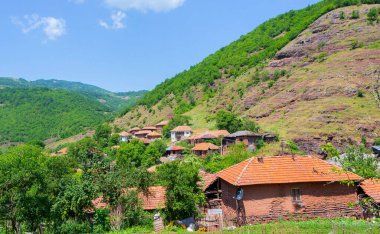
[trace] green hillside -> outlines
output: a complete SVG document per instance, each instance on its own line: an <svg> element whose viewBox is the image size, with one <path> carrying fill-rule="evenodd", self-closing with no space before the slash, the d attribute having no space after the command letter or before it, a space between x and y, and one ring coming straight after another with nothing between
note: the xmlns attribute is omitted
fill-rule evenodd
<svg viewBox="0 0 380 234"><path fill-rule="evenodd" d="M93 85L85 84L78 82L50 79L52 80L47 80L41 79L34 81L28 81L24 79L20 79L0 77L0 87L39 87L55 89L62 89L72 91L79 93L99 102L115 111L117 111L131 106L135 104L137 100L143 96L147 92L146 90L117 93L111 92Z"/></svg>
<svg viewBox="0 0 380 234"><path fill-rule="evenodd" d="M380 55L379 43L380 39L379 20L369 21L369 12L378 12L380 0L325 0L301 10L291 11L269 20L231 44L221 49L198 64L172 78L165 81L143 97L137 106L131 109L123 116L113 121L116 126L123 128L153 124L176 114L183 114L192 118L193 128L215 128L214 114L221 110L230 111L255 121L266 131L277 132L283 140L293 139L305 152L316 153L324 142L331 141L339 147L360 143L363 138L370 144L378 137L380 113L373 96L377 74Z"/></svg>
<svg viewBox="0 0 380 234"><path fill-rule="evenodd" d="M105 121L110 115L110 109L98 102L76 93L63 90L55 90L44 88L1 88L0 93L0 143L11 142L23 142L31 140L44 140L48 138L61 138L73 135L78 133Z"/></svg>

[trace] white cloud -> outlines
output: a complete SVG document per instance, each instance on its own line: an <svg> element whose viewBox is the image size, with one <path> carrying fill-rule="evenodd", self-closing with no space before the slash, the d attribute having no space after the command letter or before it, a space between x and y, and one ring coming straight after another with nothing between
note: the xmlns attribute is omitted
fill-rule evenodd
<svg viewBox="0 0 380 234"><path fill-rule="evenodd" d="M112 13L110 18L111 18L112 23L108 23L102 20L99 21L99 25L107 29L111 29L116 30L124 28L125 26L124 22L123 22L126 17L126 14L122 11L118 11L113 13Z"/></svg>
<svg viewBox="0 0 380 234"><path fill-rule="evenodd" d="M12 22L17 25L20 26L23 33L27 34L30 32L41 28L42 30L49 40L54 40L62 36L66 33L66 24L65 20L61 18L49 17L41 17L36 14L32 14L34 15L26 15L21 19L14 17L12 18Z"/></svg>
<svg viewBox="0 0 380 234"><path fill-rule="evenodd" d="M128 10L132 9L144 12L149 11L161 12L164 11L169 11L179 7L186 1L184 0L104 0L105 3L110 7L124 10Z"/></svg>

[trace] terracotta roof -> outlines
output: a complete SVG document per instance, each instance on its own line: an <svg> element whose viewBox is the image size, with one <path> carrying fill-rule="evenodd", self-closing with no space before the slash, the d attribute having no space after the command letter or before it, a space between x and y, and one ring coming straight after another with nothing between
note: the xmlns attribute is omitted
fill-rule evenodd
<svg viewBox="0 0 380 234"><path fill-rule="evenodd" d="M131 129L130 128L129 132L136 131L140 131L141 129L137 127L135 127Z"/></svg>
<svg viewBox="0 0 380 234"><path fill-rule="evenodd" d="M144 138L137 138L140 140L145 144L150 144L151 142L151 140Z"/></svg>
<svg viewBox="0 0 380 234"><path fill-rule="evenodd" d="M154 187L149 187L145 193L141 192L138 193L138 197L142 202L142 206L144 210L152 210L165 208L166 196L166 188L161 186L158 186Z"/></svg>
<svg viewBox="0 0 380 234"><path fill-rule="evenodd" d="M236 137L249 136L257 136L261 134L257 134L250 131L239 131L234 133L233 133L226 136L226 137L230 137L232 138Z"/></svg>
<svg viewBox="0 0 380 234"><path fill-rule="evenodd" d="M219 148L219 147L211 143L203 142L205 143L201 143L194 145L196 146L191 149L191 150L200 151L214 150L218 150Z"/></svg>
<svg viewBox="0 0 380 234"><path fill-rule="evenodd" d="M201 133L197 133L199 134L194 134L187 138L187 140L191 140L202 139L202 136L205 134Z"/></svg>
<svg viewBox="0 0 380 234"><path fill-rule="evenodd" d="M188 126L179 126L170 131L173 132L179 132L192 131L192 129Z"/></svg>
<svg viewBox="0 0 380 234"><path fill-rule="evenodd" d="M57 152L58 154L67 155L68 151L68 148L66 147L64 148L63 148Z"/></svg>
<svg viewBox="0 0 380 234"><path fill-rule="evenodd" d="M103 196L101 196L91 201L92 205L95 209L103 209L107 207L108 205L108 203L104 201L104 200Z"/></svg>
<svg viewBox="0 0 380 234"><path fill-rule="evenodd" d="M133 134L136 135L146 135L152 132L149 130L143 130L139 131Z"/></svg>
<svg viewBox="0 0 380 234"><path fill-rule="evenodd" d="M312 156L277 156L275 157L253 157L230 167L218 173L218 177L233 185L238 186L262 184L298 183L299 182L325 182L347 180L361 180L361 177L351 172L341 173L333 172L332 169L342 169L327 162Z"/></svg>
<svg viewBox="0 0 380 234"><path fill-rule="evenodd" d="M210 130L212 131L208 131L207 134L210 134L216 137L225 136L226 136L230 134L227 130Z"/></svg>
<svg viewBox="0 0 380 234"><path fill-rule="evenodd" d="M217 179L218 178L216 174L212 174L202 170L199 173L199 175L201 179L201 183L198 185L201 185L202 191L205 191L210 185L214 183Z"/></svg>
<svg viewBox="0 0 380 234"><path fill-rule="evenodd" d="M158 136L156 137L161 137L161 134L157 132L151 132L146 135L152 137Z"/></svg>
<svg viewBox="0 0 380 234"><path fill-rule="evenodd" d="M165 120L163 121L159 122L161 123L156 124L156 126L165 126L169 124L169 121Z"/></svg>
<svg viewBox="0 0 380 234"><path fill-rule="evenodd" d="M122 131L124 132L119 133L119 135L123 137L130 136L132 135L128 132Z"/></svg>
<svg viewBox="0 0 380 234"><path fill-rule="evenodd" d="M142 129L143 130L150 130L154 131L158 129L154 126L147 126Z"/></svg>
<svg viewBox="0 0 380 234"><path fill-rule="evenodd" d="M185 149L184 147L175 145L174 146L170 146L165 150L170 151L181 151Z"/></svg>
<svg viewBox="0 0 380 234"><path fill-rule="evenodd" d="M364 180L360 185L360 186L367 195L375 200L376 203L380 203L380 181L375 179L366 179L368 180Z"/></svg>

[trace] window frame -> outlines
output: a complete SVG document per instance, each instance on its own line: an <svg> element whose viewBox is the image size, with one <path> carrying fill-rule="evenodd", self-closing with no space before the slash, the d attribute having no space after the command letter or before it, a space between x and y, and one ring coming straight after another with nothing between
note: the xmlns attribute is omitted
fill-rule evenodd
<svg viewBox="0 0 380 234"><path fill-rule="evenodd" d="M301 189L299 188L291 188L290 195L291 193L292 202L297 203L303 202L302 201L302 196Z"/></svg>

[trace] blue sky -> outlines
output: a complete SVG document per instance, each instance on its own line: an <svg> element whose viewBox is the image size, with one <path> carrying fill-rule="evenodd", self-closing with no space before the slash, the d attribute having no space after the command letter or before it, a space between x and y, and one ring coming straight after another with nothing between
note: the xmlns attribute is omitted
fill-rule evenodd
<svg viewBox="0 0 380 234"><path fill-rule="evenodd" d="M292 9L300 9L319 0L275 0L267 1L245 0L32 0L1 0L0 5L0 76L21 77L28 80L43 79L59 79L89 83L113 91L124 91L155 88L154 86L197 63L210 54L237 39L268 19Z"/></svg>

